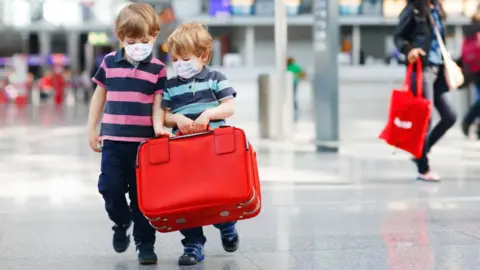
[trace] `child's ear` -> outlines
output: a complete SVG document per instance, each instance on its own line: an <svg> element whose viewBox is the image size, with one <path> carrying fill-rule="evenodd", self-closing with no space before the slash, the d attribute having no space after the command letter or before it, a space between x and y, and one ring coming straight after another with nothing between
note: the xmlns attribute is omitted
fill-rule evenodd
<svg viewBox="0 0 480 270"><path fill-rule="evenodd" d="M205 52L201 57L202 62L206 65L209 64L210 56L210 52Z"/></svg>

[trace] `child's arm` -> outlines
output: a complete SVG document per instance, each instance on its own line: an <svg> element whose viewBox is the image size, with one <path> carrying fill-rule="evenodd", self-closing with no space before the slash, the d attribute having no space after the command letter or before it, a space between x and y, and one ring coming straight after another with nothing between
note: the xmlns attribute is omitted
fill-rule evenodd
<svg viewBox="0 0 480 270"><path fill-rule="evenodd" d="M154 98L152 113L152 119L154 131L156 136L160 136L165 135L171 136L171 133L165 130L164 126L166 114L166 110L162 106L162 101L167 94L166 90L167 84L166 67L164 67L159 71Z"/></svg>
<svg viewBox="0 0 480 270"><path fill-rule="evenodd" d="M91 100L90 108L89 109L88 126L89 130L96 130L96 127L101 115L106 99L106 92L105 88L99 85L98 85L95 90Z"/></svg>
<svg viewBox="0 0 480 270"><path fill-rule="evenodd" d="M236 106L234 98L232 97L221 100L219 106L216 107L205 111L206 116L210 121L213 120L221 120L226 119L232 116L235 112Z"/></svg>
<svg viewBox="0 0 480 270"><path fill-rule="evenodd" d="M165 124L163 124L167 127L172 128L176 126L176 116L172 113L170 111L166 111Z"/></svg>
<svg viewBox="0 0 480 270"><path fill-rule="evenodd" d="M88 118L87 127L89 134L89 144L92 150L97 152L101 152L98 146L99 141L100 141L96 127L102 113L106 98L106 89L102 86L98 85L92 97L91 103L90 105Z"/></svg>
<svg viewBox="0 0 480 270"><path fill-rule="evenodd" d="M152 118L154 131L156 136L168 135L168 136L172 135L167 131L164 129L165 120L166 116L166 111L161 107L162 95L163 94L155 94L154 98L153 109L153 113Z"/></svg>
<svg viewBox="0 0 480 270"><path fill-rule="evenodd" d="M215 95L217 99L221 104L215 108L209 109L204 112L209 120L222 120L231 117L235 112L235 104L234 99L237 93L236 92L224 74L220 72L216 72L216 78L217 82L214 91Z"/></svg>

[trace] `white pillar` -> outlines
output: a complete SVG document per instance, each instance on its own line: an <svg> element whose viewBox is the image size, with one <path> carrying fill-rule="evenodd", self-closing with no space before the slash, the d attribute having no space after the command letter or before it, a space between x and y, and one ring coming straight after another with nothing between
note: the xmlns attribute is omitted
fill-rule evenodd
<svg viewBox="0 0 480 270"><path fill-rule="evenodd" d="M152 56L156 58L160 57L159 56L159 50L160 42L158 38L155 42L154 47L152 52Z"/></svg>
<svg viewBox="0 0 480 270"><path fill-rule="evenodd" d="M463 32L463 27L460 25L456 25L455 28L454 32L455 48L456 51L454 53L456 57L460 57L461 56L461 52L463 40L464 39Z"/></svg>
<svg viewBox="0 0 480 270"><path fill-rule="evenodd" d="M255 64L255 30L254 26L247 26L245 29L245 47L244 45L245 51L245 65L248 67L253 67Z"/></svg>
<svg viewBox="0 0 480 270"><path fill-rule="evenodd" d="M79 50L80 34L77 32L71 32L67 33L67 49L68 57L70 60L70 66L72 70L80 71L79 70L79 66L80 68L79 61L80 54Z"/></svg>
<svg viewBox="0 0 480 270"><path fill-rule="evenodd" d="M48 63L46 62L47 58L51 53L51 34L48 32L40 32L38 33L39 37L39 40L40 54L42 58L43 61L45 61L42 65L42 69L43 71L48 68Z"/></svg>
<svg viewBox="0 0 480 270"><path fill-rule="evenodd" d="M360 26L358 25L354 25L352 31L352 51L353 65L359 65L360 63L360 55L361 41Z"/></svg>
<svg viewBox="0 0 480 270"><path fill-rule="evenodd" d="M277 99L275 103L278 115L280 116L277 135L277 139L285 140L290 138L293 130L293 94L291 89L292 85L288 86L289 81L286 75L287 74L286 67L287 52L288 32L286 8L284 0L275 0L275 26L274 32L275 34L276 70L275 74L276 78L276 89L281 94L272 96Z"/></svg>

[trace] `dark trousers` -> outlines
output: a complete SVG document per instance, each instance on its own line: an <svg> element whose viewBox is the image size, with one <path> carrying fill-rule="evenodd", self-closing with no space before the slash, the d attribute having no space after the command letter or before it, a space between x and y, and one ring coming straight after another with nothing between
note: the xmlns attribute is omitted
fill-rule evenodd
<svg viewBox="0 0 480 270"><path fill-rule="evenodd" d="M476 83L475 86L475 90L477 94L477 97L474 102L474 103L469 109L463 121L465 125L471 126L477 117L480 117L480 100L478 97L480 97L480 83Z"/></svg>
<svg viewBox="0 0 480 270"><path fill-rule="evenodd" d="M180 231L184 238L181 243L185 246L189 244L199 244L203 246L204 246L207 240L203 233L203 227L198 227L196 228L188 229ZM219 229L221 234L227 234L232 232L236 230L235 226L237 222L226 222L228 223L223 223L214 225L215 228Z"/></svg>
<svg viewBox="0 0 480 270"><path fill-rule="evenodd" d="M298 90L299 82L297 81L295 81L293 87L293 95L294 117L294 121L298 121L299 116L299 112L298 95Z"/></svg>
<svg viewBox="0 0 480 270"><path fill-rule="evenodd" d="M420 159L416 159L417 168L419 173L423 174L429 172L430 169L429 162L427 155L435 143L437 143L454 124L456 121L456 116L450 105L448 103L444 94L449 91L444 75L443 66L438 67L425 67L423 75L423 93L424 97L430 99L440 116L440 120L432 129L432 124L430 123L429 132L425 140L425 145L423 155ZM416 95L416 74L415 71L412 75L412 92Z"/></svg>
<svg viewBox="0 0 480 270"><path fill-rule="evenodd" d="M102 149L101 172L99 179L98 188L105 201L105 207L109 217L116 225L125 225L133 221L134 225L133 230L133 236L136 244L149 244L153 245L155 242L155 229L151 227L149 222L144 216L139 209L137 197L136 174L135 168L137 151L139 143L129 142L121 142L104 140ZM128 193L130 200L130 206L127 202L126 193Z"/></svg>

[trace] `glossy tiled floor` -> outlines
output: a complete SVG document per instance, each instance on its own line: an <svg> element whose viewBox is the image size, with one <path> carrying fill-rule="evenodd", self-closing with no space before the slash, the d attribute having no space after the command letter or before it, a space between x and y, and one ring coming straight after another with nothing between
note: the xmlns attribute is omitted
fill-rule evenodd
<svg viewBox="0 0 480 270"><path fill-rule="evenodd" d="M241 249L233 255L223 252L217 233L214 229L207 230L209 242L206 247L207 258L205 262L189 269L224 270L318 270L322 269L369 270L480 269L480 153L477 143L465 141L454 133L434 151L434 165L446 179L440 184L414 182L414 169L404 154L392 156L390 150L374 139L366 140L360 139L343 142L340 155L314 153L307 140L292 144L262 141L252 135L252 139L258 149L264 204L263 212L258 218L240 223ZM20 111L1 107L0 112L1 125L0 132L0 270L35 270L180 269L175 263L182 250L178 233L158 235L157 250L160 260L157 266L139 268L133 248L124 254L117 254L112 251L110 224L103 209L102 201L96 189L99 166L99 155L90 152L86 144L83 125L86 118L86 109L81 106L57 110L47 107ZM237 122L253 134L255 123L246 116ZM370 130L371 134L372 139L378 130ZM302 127L309 129L309 123L302 123Z"/></svg>

